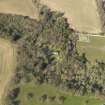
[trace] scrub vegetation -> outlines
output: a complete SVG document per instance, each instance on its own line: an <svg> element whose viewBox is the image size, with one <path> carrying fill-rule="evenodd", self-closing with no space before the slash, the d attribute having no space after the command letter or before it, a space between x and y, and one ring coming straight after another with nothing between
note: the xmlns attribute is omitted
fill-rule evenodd
<svg viewBox="0 0 105 105"><path fill-rule="evenodd" d="M82 105L97 105L105 102L98 99L105 99L105 86L104 88L105 82L105 63L97 60L94 65L89 65L89 61L84 52L82 55L78 53L76 45L77 43L78 37L75 32L68 23L67 19L63 16L64 14L56 11L52 11L46 6L39 3L35 5L37 5L41 8L38 9L39 15L39 20L30 19L29 17L25 16L14 15L6 14L0 14L0 34L2 38L9 40L13 43L17 45L17 66L14 77L11 79L11 83L3 103L5 105L56 105L60 104L65 105L77 105L76 101Z"/></svg>

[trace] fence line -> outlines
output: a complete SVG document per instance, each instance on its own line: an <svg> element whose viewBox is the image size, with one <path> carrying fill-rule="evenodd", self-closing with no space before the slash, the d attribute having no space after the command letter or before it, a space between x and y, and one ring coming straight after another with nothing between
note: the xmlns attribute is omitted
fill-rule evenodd
<svg viewBox="0 0 105 105"><path fill-rule="evenodd" d="M77 34L82 34L91 35L95 35L104 36L105 34L105 32L100 32L96 33L88 32L80 31L82 32L78 31L73 32Z"/></svg>

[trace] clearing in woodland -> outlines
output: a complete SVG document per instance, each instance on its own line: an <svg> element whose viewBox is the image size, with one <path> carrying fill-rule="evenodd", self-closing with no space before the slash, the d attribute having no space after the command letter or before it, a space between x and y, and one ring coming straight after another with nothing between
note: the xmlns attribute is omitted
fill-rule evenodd
<svg viewBox="0 0 105 105"><path fill-rule="evenodd" d="M7 89L9 81L11 80L13 75L16 68L16 50L15 45L11 44L12 43L8 41L0 38L0 105L2 105L1 102L2 104L2 99L5 94L5 92Z"/></svg>

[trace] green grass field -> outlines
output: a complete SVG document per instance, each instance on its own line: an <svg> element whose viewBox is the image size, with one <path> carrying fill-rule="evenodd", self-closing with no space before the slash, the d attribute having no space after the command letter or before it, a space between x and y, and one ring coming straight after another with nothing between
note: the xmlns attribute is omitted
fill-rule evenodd
<svg viewBox="0 0 105 105"><path fill-rule="evenodd" d="M18 98L19 99L21 100L21 105L101 105L105 102L104 101L96 99L92 96L75 96L71 95L71 93L70 92L66 92L62 91L55 87L51 85L44 84L42 85L37 85L32 83L28 83L22 86L21 87L21 93ZM66 99L63 104L59 104L61 103L57 102L57 99L56 101L52 101L42 102L41 103L40 98L43 94L47 94L49 96L54 96L58 97L61 96L65 96L66 98ZM34 95L33 98L29 99L27 98L27 94L30 93L31 91ZM88 103L85 102L88 101Z"/></svg>
<svg viewBox="0 0 105 105"><path fill-rule="evenodd" d="M90 38L90 42L78 42L77 44L78 52L81 53L86 53L87 56L89 60L93 61L94 62L97 58L97 60L101 60L105 61L105 37L101 37L91 36Z"/></svg>

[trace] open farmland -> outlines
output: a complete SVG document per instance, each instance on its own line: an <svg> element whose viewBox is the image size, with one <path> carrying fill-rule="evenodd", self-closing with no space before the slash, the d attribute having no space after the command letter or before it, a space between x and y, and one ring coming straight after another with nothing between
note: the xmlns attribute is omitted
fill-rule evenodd
<svg viewBox="0 0 105 105"><path fill-rule="evenodd" d="M98 33L101 32L102 27L101 25L101 21L98 11L98 7L96 1L97 0L80 0L82 1L74 0L52 0L54 1L50 0L41 0L43 4L47 5L54 10L60 11L65 13L65 15L68 19L69 22L75 30L78 30L80 32L94 33ZM96 59L105 61L105 37L90 36L92 35L90 34L89 33L90 37L90 42L79 42L77 43L78 51L81 53L86 53L86 54L89 59L90 60L95 61ZM84 33L84 38L86 38L85 35Z"/></svg>
<svg viewBox="0 0 105 105"><path fill-rule="evenodd" d="M0 13L8 13L15 14L19 15L28 16L32 18L35 18L35 11L34 13L35 10L33 5L32 0L0 0Z"/></svg>
<svg viewBox="0 0 105 105"><path fill-rule="evenodd" d="M2 100L4 94L5 96L5 92L7 89L6 88L8 85L8 83L11 79L14 73L13 74L13 70L15 70L16 65L15 50L14 46L8 41L4 40L5 39L0 39L0 105L3 105L1 104Z"/></svg>
<svg viewBox="0 0 105 105"><path fill-rule="evenodd" d="M97 8L96 1L94 0L79 0L81 1L77 0L42 0L43 5L44 4L48 4L47 5L54 10L57 10L65 13L65 15L69 20L70 23L76 30L81 31L96 33L101 31L101 23Z"/></svg>

